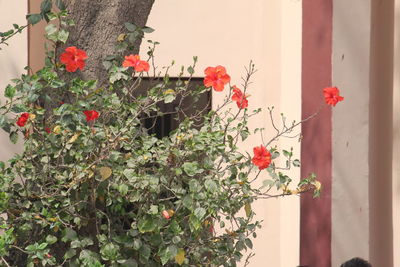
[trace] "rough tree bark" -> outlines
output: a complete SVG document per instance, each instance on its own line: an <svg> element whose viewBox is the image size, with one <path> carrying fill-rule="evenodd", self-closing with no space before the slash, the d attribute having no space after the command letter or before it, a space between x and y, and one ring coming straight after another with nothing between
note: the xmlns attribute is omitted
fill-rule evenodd
<svg viewBox="0 0 400 267"><path fill-rule="evenodd" d="M102 64L104 57L113 53L118 35L124 31L124 22L131 22L141 27L145 26L147 19L152 7L154 0L112 0L108 1L102 0L65 0L65 3L72 19L75 21L76 25L71 27L69 40L67 46L73 45L86 51L90 59L81 75L83 79L97 79L102 86L107 76L104 68ZM138 53L141 40L136 43L134 53Z"/></svg>

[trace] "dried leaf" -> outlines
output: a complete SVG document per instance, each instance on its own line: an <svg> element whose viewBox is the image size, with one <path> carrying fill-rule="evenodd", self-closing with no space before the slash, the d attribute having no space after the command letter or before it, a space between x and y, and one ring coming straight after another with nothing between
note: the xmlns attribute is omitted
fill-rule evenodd
<svg viewBox="0 0 400 267"><path fill-rule="evenodd" d="M61 132L61 126L58 125L54 127L53 132L56 134L60 134Z"/></svg>
<svg viewBox="0 0 400 267"><path fill-rule="evenodd" d="M246 214L247 217L250 217L252 212L251 206L250 203L247 202L244 207Z"/></svg>
<svg viewBox="0 0 400 267"><path fill-rule="evenodd" d="M185 257L185 251L183 249L179 249L179 250L175 257L175 262L180 265L182 265L184 263Z"/></svg>
<svg viewBox="0 0 400 267"><path fill-rule="evenodd" d="M79 132L75 133L69 140L68 143L72 143L76 141L79 136L81 135L81 132Z"/></svg>
<svg viewBox="0 0 400 267"><path fill-rule="evenodd" d="M108 167L101 167L100 170L100 174L103 180L107 179L111 176L112 172L112 169Z"/></svg>
<svg viewBox="0 0 400 267"><path fill-rule="evenodd" d="M126 34L121 34L117 37L117 41L120 42L124 41L126 37Z"/></svg>

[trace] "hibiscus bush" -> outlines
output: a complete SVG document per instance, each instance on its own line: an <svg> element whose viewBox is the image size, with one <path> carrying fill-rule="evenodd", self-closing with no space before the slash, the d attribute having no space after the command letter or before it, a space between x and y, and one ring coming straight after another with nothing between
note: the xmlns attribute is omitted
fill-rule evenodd
<svg viewBox="0 0 400 267"><path fill-rule="evenodd" d="M46 65L36 73L22 75L5 88L6 101L0 108L0 125L14 143L22 137L23 152L14 156L6 163L0 162L0 212L4 215L0 219L0 225L3 230L0 237L0 262L7 266L235 266L253 247L252 240L261 224L250 206L256 200L311 191L317 197L321 185L312 174L293 186L286 170L301 165L291 149L278 147L276 141L284 136L294 134L299 122L286 125L284 118L275 136L249 151L240 150L238 144L248 138L249 134L260 134L264 129L249 130L247 124L250 117L256 116L261 110L249 111L248 102L249 82L255 71L252 62L246 69L241 87L234 85L224 66L205 68L203 85L192 85L197 58L174 79L167 74L170 66L160 69L152 63L157 42L149 41L148 58L144 59L130 52L135 39L152 30L126 23L127 32L117 38L115 54L105 57L104 66L109 72L108 84L99 88L95 80L81 80L75 73L84 70L86 61L91 60L83 50L73 46L65 48L58 57L54 51L66 41L68 22L65 11L48 15L50 19L60 18L60 28L48 30L47 37L53 42L53 49L47 52ZM225 101L213 111L209 104L195 110L196 103L210 92L226 94ZM176 122L176 126L161 137L153 133L158 120L167 116ZM342 100L337 88L325 88L324 94L328 104L333 105ZM166 111L164 106L169 104L174 108Z"/></svg>

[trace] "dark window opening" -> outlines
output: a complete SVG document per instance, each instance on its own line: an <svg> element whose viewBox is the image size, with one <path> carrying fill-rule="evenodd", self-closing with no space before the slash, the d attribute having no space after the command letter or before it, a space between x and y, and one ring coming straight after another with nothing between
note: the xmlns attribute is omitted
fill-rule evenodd
<svg viewBox="0 0 400 267"><path fill-rule="evenodd" d="M197 113L201 112L201 115L206 115L211 109L211 91L206 91L200 95L196 101L192 96L185 97L182 101L182 97L178 95L175 100L170 103L166 103L162 102L157 104L159 109L163 115L159 116L156 114L145 115L144 117L143 124L149 134L154 135L160 139L170 134L173 130L177 129L184 118L193 116ZM203 86L203 78L191 78L189 85L188 90L193 90L199 86ZM146 79L143 79L140 88L152 88L157 82ZM172 87L180 80L177 78L169 78L169 88L174 90L176 88ZM184 115L182 112L176 112L181 102L181 107L184 111ZM201 126L202 121L196 121L194 125ZM189 79L181 78L180 79L183 83ZM144 90L139 90L139 92Z"/></svg>

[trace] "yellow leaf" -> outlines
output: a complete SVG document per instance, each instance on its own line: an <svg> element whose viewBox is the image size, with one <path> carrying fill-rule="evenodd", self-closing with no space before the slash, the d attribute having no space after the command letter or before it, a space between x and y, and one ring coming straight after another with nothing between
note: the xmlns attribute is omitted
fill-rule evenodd
<svg viewBox="0 0 400 267"><path fill-rule="evenodd" d="M29 114L29 118L30 120L34 120L36 117L36 115L34 114Z"/></svg>
<svg viewBox="0 0 400 267"><path fill-rule="evenodd" d="M298 194L301 192L297 189L293 190L290 190L291 194Z"/></svg>
<svg viewBox="0 0 400 267"><path fill-rule="evenodd" d="M238 235L235 231L231 231L227 229L225 229L225 231L229 236L236 237Z"/></svg>
<svg viewBox="0 0 400 267"><path fill-rule="evenodd" d="M179 249L179 250L175 257L175 262L179 264L180 265L182 265L184 263L185 257L185 251L183 249Z"/></svg>
<svg viewBox="0 0 400 267"><path fill-rule="evenodd" d="M93 171L89 169L87 172L88 172L88 174L89 178L93 177L94 173Z"/></svg>
<svg viewBox="0 0 400 267"><path fill-rule="evenodd" d="M319 181L315 181L314 184L316 188L316 190L320 190L321 188L321 183Z"/></svg>
<svg viewBox="0 0 400 267"><path fill-rule="evenodd" d="M167 210L167 211L170 217L174 216L175 212L174 210L171 209Z"/></svg>
<svg viewBox="0 0 400 267"><path fill-rule="evenodd" d="M81 135L81 132L79 132L75 133L69 140L68 143L72 143L76 141L79 136Z"/></svg>
<svg viewBox="0 0 400 267"><path fill-rule="evenodd" d="M247 202L244 207L246 214L247 217L251 217L250 216L252 212L251 206L249 202Z"/></svg>
<svg viewBox="0 0 400 267"><path fill-rule="evenodd" d="M166 95L169 94L173 94L176 92L172 89L169 89L165 90L164 94Z"/></svg>
<svg viewBox="0 0 400 267"><path fill-rule="evenodd" d="M120 42L124 41L124 40L126 36L126 34L121 34L117 37L117 41Z"/></svg>
<svg viewBox="0 0 400 267"><path fill-rule="evenodd" d="M100 170L100 174L103 180L107 179L111 176L112 172L111 168L107 167L101 167Z"/></svg>
<svg viewBox="0 0 400 267"><path fill-rule="evenodd" d="M61 126L58 125L54 127L53 132L56 134L60 134L61 130Z"/></svg>

